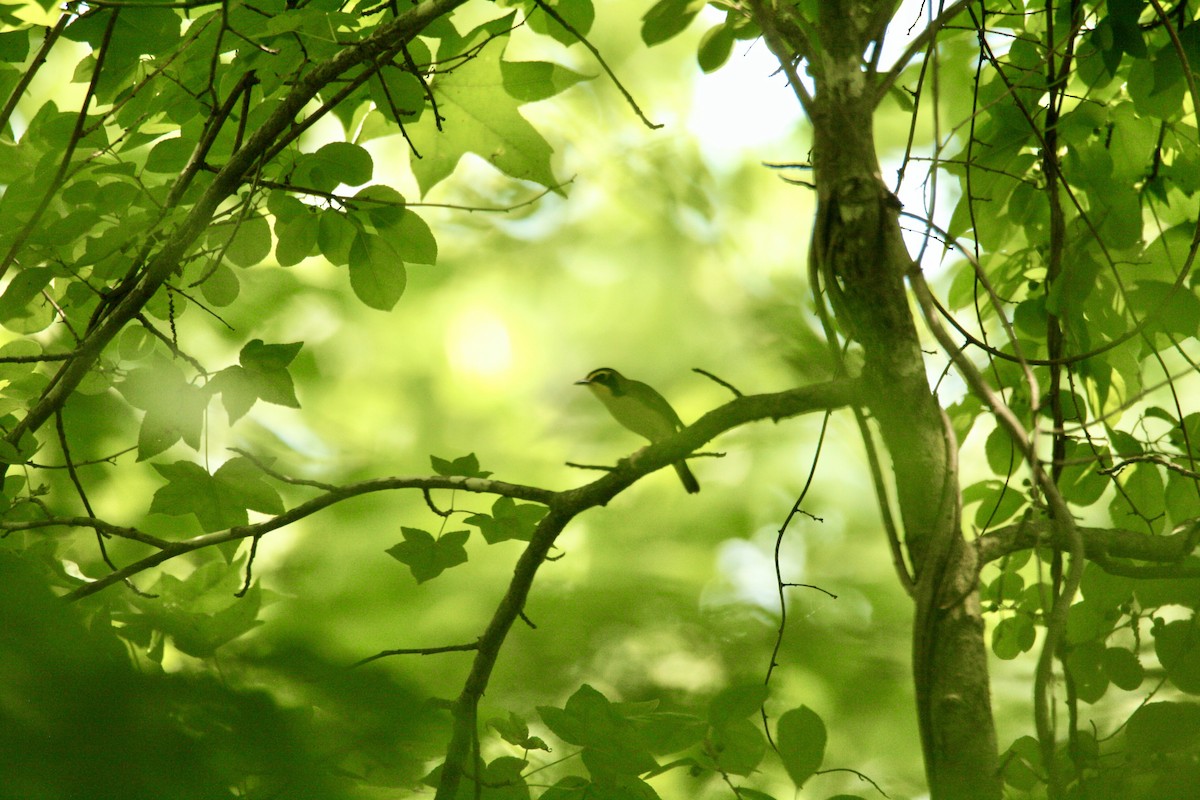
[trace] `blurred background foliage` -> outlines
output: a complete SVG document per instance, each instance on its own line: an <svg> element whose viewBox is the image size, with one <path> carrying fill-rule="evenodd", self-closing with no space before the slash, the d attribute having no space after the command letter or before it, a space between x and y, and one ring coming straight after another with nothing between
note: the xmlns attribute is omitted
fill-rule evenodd
<svg viewBox="0 0 1200 800"><path fill-rule="evenodd" d="M207 412L201 458L214 469L239 446L287 475L335 483L389 475L430 474L430 455L452 458L472 452L497 479L563 489L594 477L564 463L607 464L641 446L572 381L602 365L654 384L689 423L729 394L691 369L708 369L747 393L782 389L828 376L802 276L814 200L763 163L806 160L807 128L762 44L741 43L723 72L702 76L694 60L703 22L664 46L647 49L636 38L642 3L627 3L629 14L605 8L590 37L660 131L646 129L603 76L524 110L555 147L555 173L570 180L565 199L507 179L470 156L418 206L440 243L437 266L410 266L407 293L391 314L368 310L352 296L344 271L314 257L286 270L270 262L240 271L241 298L214 317L192 309L177 320L180 346L212 371L233 363L247 339L305 343L292 367L300 409L259 404L233 429L216 403ZM10 734L14 741L60 725L75 732L61 753L29 751L52 771L80 754L79 742L102 743L91 796L165 797L149 763L194 770L197 786L179 782L179 797L217 797L228 759L260 759L261 770L316 781L303 767L355 753L362 771L386 785L414 785L445 745L449 718L431 699L456 695L469 663L467 654L390 657L350 671L343 668L382 650L464 643L479 635L511 575L518 544L485 545L473 532L465 564L422 586L387 553L405 525L436 531L441 523L417 493L395 492L349 500L262 539L254 565L264 622L202 660L148 634L170 680L147 690L157 665L140 656L141 675L114 662L82 684L60 683L64 706ZM617 700L660 700L664 709L697 712L726 685L763 680L780 620L772 555L776 533L809 473L821 419L813 417L737 430L713 443L720 456L693 461L703 492L687 497L669 470L658 472L567 529L556 561L543 567L526 612L536 629L520 626L507 643L481 709L482 719L514 712L535 721L534 706L560 703L585 682ZM909 679L909 606L893 574L856 432L848 419L834 418L805 512L785 535L780 561L785 580L822 587L788 589L789 618L768 711L806 704L830 721L828 764L866 772L895 797L909 796L924 784ZM111 614L122 587L112 587L64 611L15 578L0 585L27 598L33 630L8 632L40 692L74 660L121 644L48 634L46 626L82 626ZM116 471L102 464L80 468L97 516L175 538L201 532L193 518L147 514L160 476L125 452ZM136 444L139 417L106 392L75 397L63 413L76 462L105 457ZM160 741L165 754L112 752L125 730L155 736L143 708L165 692L177 718L196 717L193 742ZM582 48L558 48L517 30L508 58L552 58L590 76L600 71ZM372 139L376 176L417 197L402 138ZM998 724L1027 716L1026 675L996 680ZM87 575L103 573L92 538L63 536L58 554ZM197 565L226 558L244 564L248 542L235 553L200 552L160 570L185 579ZM211 744L214 729L251 731L269 754ZM882 142L901 142L908 115L894 104L878 116ZM702 796L705 791L674 771L654 782L664 796ZM491 499L440 492L435 502L464 512L487 511ZM817 777L822 795L866 788L849 772ZM345 136L329 119L308 134L304 150ZM142 548L116 539L108 547L117 564L135 560ZM39 82L32 96L76 95L81 86ZM51 499L75 496L61 470L47 484ZM312 783L301 796L336 797L350 788ZM9 685L5 710L41 704ZM302 487L283 487L287 506L312 494ZM13 533L9 544L31 546L44 533ZM784 797L790 786L782 772L765 778ZM178 443L159 460L195 457ZM66 61L44 70L40 80L71 71ZM492 738L482 744L494 756L509 747ZM52 444L36 460L62 463ZM71 652L38 654L53 641ZM33 797L10 784L0 795ZM161 592L149 574L134 583ZM122 346L146 346L134 333Z"/></svg>

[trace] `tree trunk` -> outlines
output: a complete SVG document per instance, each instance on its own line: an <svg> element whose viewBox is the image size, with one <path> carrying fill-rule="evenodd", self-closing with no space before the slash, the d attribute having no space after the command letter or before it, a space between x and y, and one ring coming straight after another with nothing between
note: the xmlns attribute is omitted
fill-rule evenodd
<svg viewBox="0 0 1200 800"><path fill-rule="evenodd" d="M903 278L913 264L904 246L898 221L899 203L882 181L873 136L874 88L863 68L863 53L887 21L892 3L863 12L863 3L822 2L819 31L821 47L812 68L816 88L810 110L814 133L813 165L819 205L811 253L842 328L862 346L870 410L890 454L905 542L914 567L916 609L913 636L913 668L923 749L931 796L936 800L999 798L1001 794L974 549L962 540L956 440L930 387Z"/></svg>

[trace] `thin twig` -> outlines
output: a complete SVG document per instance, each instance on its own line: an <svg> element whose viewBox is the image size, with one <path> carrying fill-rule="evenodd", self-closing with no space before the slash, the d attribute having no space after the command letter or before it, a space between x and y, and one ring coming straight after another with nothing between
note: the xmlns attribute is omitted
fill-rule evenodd
<svg viewBox="0 0 1200 800"><path fill-rule="evenodd" d="M543 0L534 0L537 6L575 37L582 44L588 49L637 115L647 127L653 130L663 128L663 123L653 123L648 119L627 89L623 85L595 46L556 11Z"/></svg>
<svg viewBox="0 0 1200 800"><path fill-rule="evenodd" d="M710 372L700 368L693 368L692 371L705 376L727 389L736 397L740 397L744 396L742 392L735 387L730 383L718 377Z"/></svg>
<svg viewBox="0 0 1200 800"><path fill-rule="evenodd" d="M273 469L262 459L248 451L237 447L230 447L229 450L247 459L261 471L280 482L292 485L306 486L328 491L338 491L338 486L314 480L297 478L286 475Z"/></svg>
<svg viewBox="0 0 1200 800"><path fill-rule="evenodd" d="M428 655L452 652L459 652L474 651L480 649L477 641L464 644L424 648L410 648L386 650L360 660L350 665L351 668L356 668L383 658L399 655Z"/></svg>

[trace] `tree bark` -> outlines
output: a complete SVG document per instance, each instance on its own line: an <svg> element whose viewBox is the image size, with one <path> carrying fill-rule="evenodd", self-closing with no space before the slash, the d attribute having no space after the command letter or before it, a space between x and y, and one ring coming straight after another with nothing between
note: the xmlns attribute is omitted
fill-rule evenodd
<svg viewBox="0 0 1200 800"><path fill-rule="evenodd" d="M913 565L916 604L913 634L913 668L922 744L931 796L936 800L985 800L1001 796L975 555L961 536L961 498L957 470L957 442L930 387L904 280L913 263L904 246L899 225L899 202L882 182L873 134L874 90L871 72L864 70L864 53L888 22L893 3L866 4L840 1L819 4L818 49L808 55L815 88L809 110L814 130L813 165L819 210L810 253L843 330L863 348L867 405L890 454L905 543Z"/></svg>

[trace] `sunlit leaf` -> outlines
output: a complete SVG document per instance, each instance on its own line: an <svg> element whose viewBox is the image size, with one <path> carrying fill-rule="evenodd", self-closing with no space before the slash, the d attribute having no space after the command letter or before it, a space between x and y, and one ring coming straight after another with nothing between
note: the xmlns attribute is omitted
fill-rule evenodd
<svg viewBox="0 0 1200 800"><path fill-rule="evenodd" d="M558 186L550 167L551 148L544 138L516 109L521 103L505 90L504 71L498 58L481 57L470 60L430 83L443 119L440 132L429 114L410 130L410 137L421 158L413 160L412 166L423 193L448 176L465 153L473 153L511 177L533 181L547 187ZM503 46L506 36L499 42L489 43L488 48Z"/></svg>
<svg viewBox="0 0 1200 800"><path fill-rule="evenodd" d="M387 311L392 309L403 294L407 281L407 274L404 263L398 251L386 237L360 231L350 248L348 258L351 286L358 297L367 307Z"/></svg>

